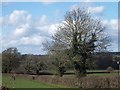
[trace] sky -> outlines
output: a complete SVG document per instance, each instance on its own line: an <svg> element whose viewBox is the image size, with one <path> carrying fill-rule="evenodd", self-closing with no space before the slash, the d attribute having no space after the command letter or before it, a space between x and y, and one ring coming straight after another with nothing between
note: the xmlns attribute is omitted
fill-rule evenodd
<svg viewBox="0 0 120 90"><path fill-rule="evenodd" d="M66 13L66 11L70 11L79 7L80 8L84 8L91 13L93 19L94 18L99 19L102 21L103 25L107 27L105 32L111 39L111 45L108 49L110 50L108 51L113 51L117 52L118 50L118 3L116 2L48 2L8 2L10 3L5 2L7 3L2 3L2 13L0 16L0 27L2 27L2 29L0 32L0 36L3 38L0 38L0 44L2 44L2 48L0 50L1 52L6 49L10 47L17 47L20 53L21 52L23 54L44 54L47 52L43 50L43 46L42 43L51 40L52 35L54 35L57 30L57 26L63 21L64 21L64 16Z"/></svg>

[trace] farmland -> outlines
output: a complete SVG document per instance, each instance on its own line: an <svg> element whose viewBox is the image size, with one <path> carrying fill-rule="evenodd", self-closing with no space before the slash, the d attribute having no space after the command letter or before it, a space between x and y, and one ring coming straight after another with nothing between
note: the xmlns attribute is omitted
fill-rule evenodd
<svg viewBox="0 0 120 90"><path fill-rule="evenodd" d="M80 82L79 81L78 77L77 79L76 76L72 74L74 72L70 71L69 70L69 74L63 75L63 77L60 77L56 75L33 75L35 76L35 80L32 79L32 75L22 74L17 74L16 79L17 80L13 80L13 79L10 74L3 74L3 79L2 77L3 83L2 81L3 85L4 86L14 88L78 88L79 86L78 84L76 87L76 82ZM117 86L118 82L118 75L117 70L114 70L114 72L108 73L99 73L100 72L106 72L106 70L89 70L86 72L94 72L91 74L87 74L87 77L85 77L79 80L81 81L84 83L86 83L85 80L89 83L92 81L93 84L98 84L98 82L100 82L106 85L104 81L107 80L109 80L105 82L110 82L110 83L112 87L112 83L116 84ZM102 87L108 87L103 85L104 86L99 86ZM116 87L114 86L113 86L114 88ZM92 86L87 86L90 87ZM97 73L95 72L99 72ZM85 87L84 85L83 87Z"/></svg>
<svg viewBox="0 0 120 90"><path fill-rule="evenodd" d="M38 81L34 80L26 79L25 77L21 77L19 76L15 79L17 80L13 80L10 75L8 75L4 74L2 78L3 82L2 81L4 87L5 86L11 88L64 88L64 86L57 85L53 84L50 84Z"/></svg>

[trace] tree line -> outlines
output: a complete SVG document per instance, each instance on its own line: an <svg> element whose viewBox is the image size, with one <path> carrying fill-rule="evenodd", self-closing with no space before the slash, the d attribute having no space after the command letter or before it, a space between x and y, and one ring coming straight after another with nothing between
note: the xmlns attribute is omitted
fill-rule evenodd
<svg viewBox="0 0 120 90"><path fill-rule="evenodd" d="M40 55L24 54L20 54L22 53L18 52L18 49L14 47L10 48L9 48L3 51L1 57L2 55L2 72L5 73L12 73L10 72L18 73L35 74L39 75L40 74L57 74L61 76L67 71L71 70L74 71L74 66L73 62L65 61L67 62L62 62L62 63L57 59L48 55ZM96 54L93 61L94 61L94 64L89 64L87 68L89 70L94 70L92 69L99 70L104 70L108 68L109 67L111 67L115 69L118 69L118 65L113 60L113 56L118 55L120 55L119 53L109 52L105 53L104 52Z"/></svg>

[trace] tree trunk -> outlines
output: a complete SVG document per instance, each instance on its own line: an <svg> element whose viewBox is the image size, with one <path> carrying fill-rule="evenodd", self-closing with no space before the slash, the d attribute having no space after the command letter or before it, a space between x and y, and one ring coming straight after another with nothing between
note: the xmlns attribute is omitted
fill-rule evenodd
<svg viewBox="0 0 120 90"><path fill-rule="evenodd" d="M8 73L10 73L12 70L13 69L9 69Z"/></svg>
<svg viewBox="0 0 120 90"><path fill-rule="evenodd" d="M86 76L86 57L83 57L82 60L82 68L81 73L82 75L80 76Z"/></svg>
<svg viewBox="0 0 120 90"><path fill-rule="evenodd" d="M36 74L39 75L39 70L36 70Z"/></svg>
<svg viewBox="0 0 120 90"><path fill-rule="evenodd" d="M81 57L79 63L78 61L74 61L74 66L76 71L76 75L79 76L86 76L86 57L82 57L82 59Z"/></svg>
<svg viewBox="0 0 120 90"><path fill-rule="evenodd" d="M4 73L7 73L7 67L4 71Z"/></svg>

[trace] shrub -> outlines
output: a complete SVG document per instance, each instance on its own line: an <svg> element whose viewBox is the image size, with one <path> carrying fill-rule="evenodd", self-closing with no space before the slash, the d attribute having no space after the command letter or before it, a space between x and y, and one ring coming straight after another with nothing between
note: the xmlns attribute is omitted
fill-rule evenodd
<svg viewBox="0 0 120 90"><path fill-rule="evenodd" d="M107 69L107 71L111 73L112 71L113 73L114 68L113 68L109 66Z"/></svg>
<svg viewBox="0 0 120 90"><path fill-rule="evenodd" d="M10 89L4 86L3 87L2 85L1 90L8 90Z"/></svg>

